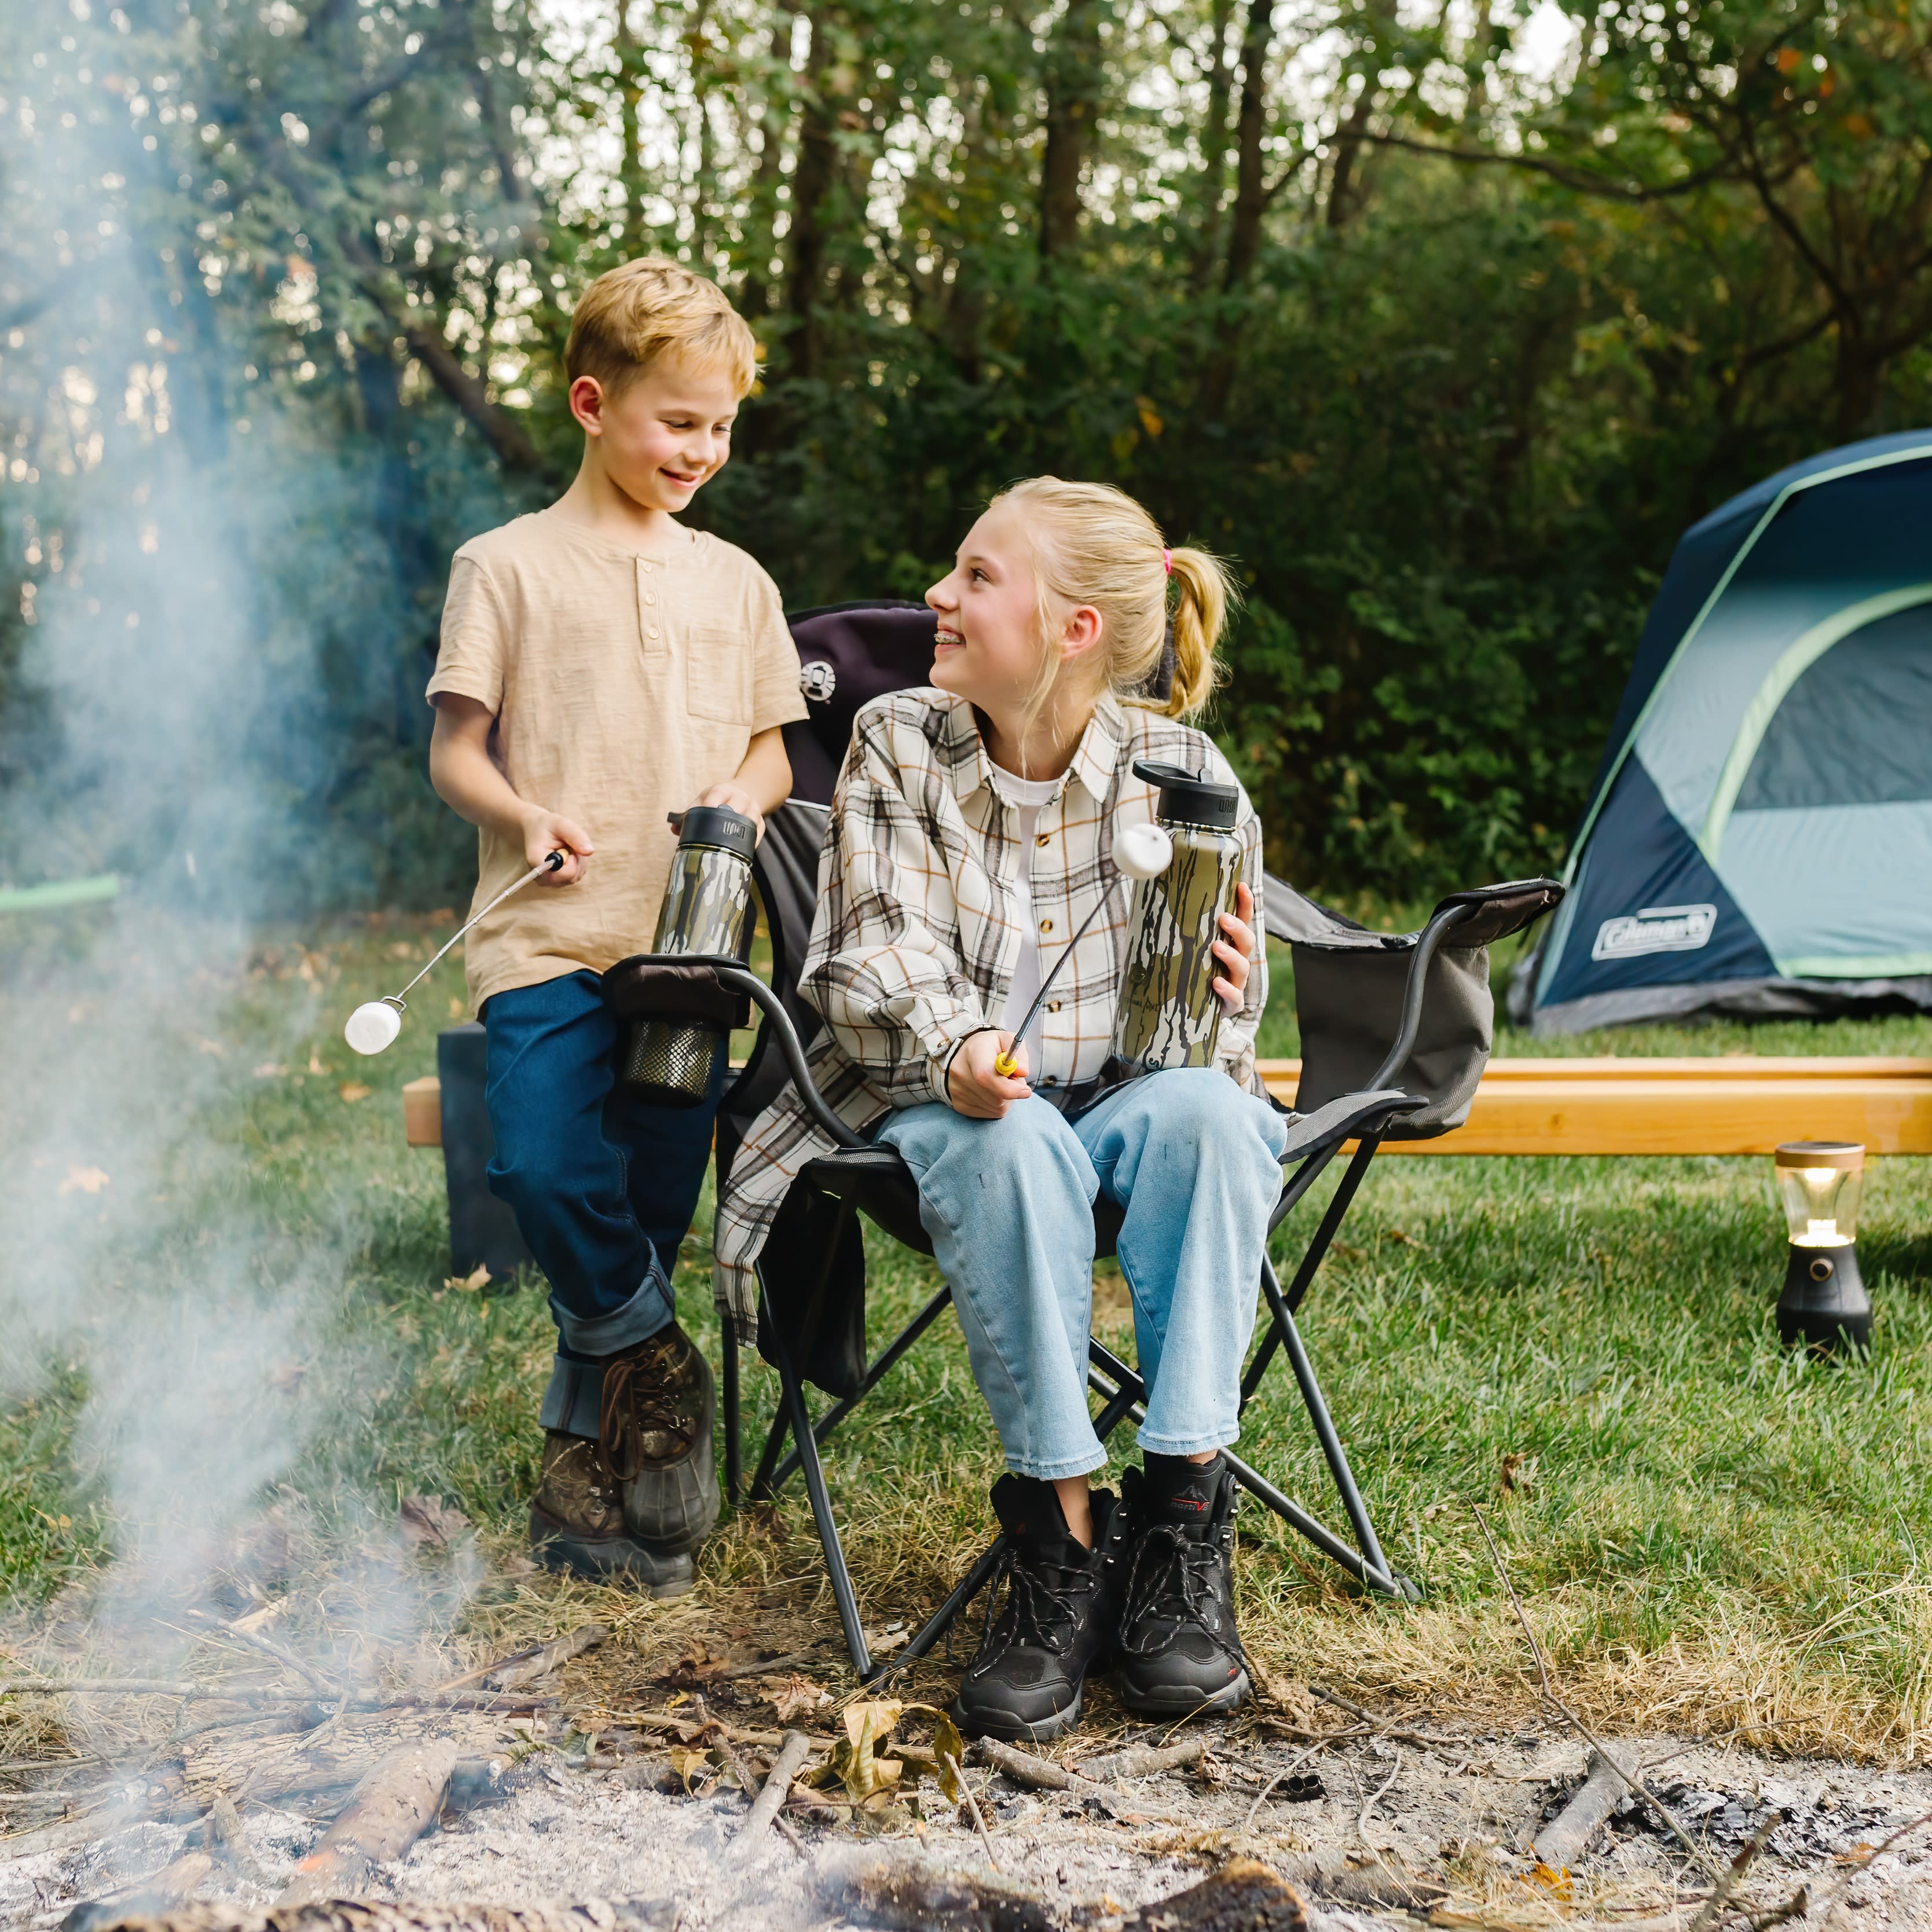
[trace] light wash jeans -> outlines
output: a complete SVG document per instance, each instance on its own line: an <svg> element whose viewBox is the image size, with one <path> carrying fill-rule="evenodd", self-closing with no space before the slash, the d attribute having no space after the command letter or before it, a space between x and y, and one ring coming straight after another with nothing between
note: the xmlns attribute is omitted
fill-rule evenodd
<svg viewBox="0 0 1932 1932"><path fill-rule="evenodd" d="M892 1116L875 1138L899 1150L919 1184L922 1220L952 1294L974 1371L1014 1472L1049 1480L1094 1472L1107 1461L1088 1409L1086 1372L1094 1244L1090 1207L1101 1190L1126 1208L1117 1257L1132 1294L1138 1366L1149 1390L1142 1448L1173 1456L1204 1452L1238 1440L1240 1368L1252 1332L1268 1217L1281 1190L1282 1117L1216 1068L1161 1070L1130 1083L1071 1121L1037 1095L1016 1104L1000 1121L970 1120L941 1103L909 1108Z"/></svg>

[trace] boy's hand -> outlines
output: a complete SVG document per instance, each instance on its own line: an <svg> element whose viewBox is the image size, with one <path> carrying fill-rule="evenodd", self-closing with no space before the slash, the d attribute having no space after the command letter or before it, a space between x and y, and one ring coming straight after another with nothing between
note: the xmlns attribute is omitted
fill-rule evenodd
<svg viewBox="0 0 1932 1932"><path fill-rule="evenodd" d="M1253 896L1247 884L1240 884L1237 888L1235 913L1221 914L1218 924L1226 938L1215 942L1210 950L1226 969L1225 976L1216 976L1213 982L1214 989L1229 1015L1238 1011L1242 1004L1253 952L1254 936L1250 922L1253 916Z"/></svg>
<svg viewBox="0 0 1932 1932"><path fill-rule="evenodd" d="M723 807L753 820L758 838L761 840L764 828L764 816L752 794L735 780L715 785L703 794L696 802L701 807Z"/></svg>
<svg viewBox="0 0 1932 1932"><path fill-rule="evenodd" d="M970 1035L955 1052L948 1070L947 1089L949 1102L956 1111L971 1119L1001 1120L1015 1102L1028 1097L1031 1090L1024 1076L1028 1070L1026 1050L1010 1033L986 1030ZM1019 1067L1017 1077L1004 1078L994 1070L994 1060L1002 1053L1010 1054Z"/></svg>
<svg viewBox="0 0 1932 1932"><path fill-rule="evenodd" d="M554 888L570 885L583 876L594 848L586 833L574 821L560 815L532 806L524 814L521 821L526 864L532 867L542 864L551 852L561 849L568 855L563 865L554 872L546 872L537 882L541 887Z"/></svg>

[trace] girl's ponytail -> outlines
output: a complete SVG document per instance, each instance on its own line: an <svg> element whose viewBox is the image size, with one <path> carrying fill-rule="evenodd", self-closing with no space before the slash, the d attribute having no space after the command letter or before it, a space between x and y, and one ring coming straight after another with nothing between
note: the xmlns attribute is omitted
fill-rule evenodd
<svg viewBox="0 0 1932 1932"><path fill-rule="evenodd" d="M1172 619L1174 664L1171 686L1164 708L1166 715L1178 718L1190 718L1206 707L1223 674L1216 649L1226 629L1233 586L1224 564L1210 554L1190 547L1169 552L1171 576L1177 596Z"/></svg>

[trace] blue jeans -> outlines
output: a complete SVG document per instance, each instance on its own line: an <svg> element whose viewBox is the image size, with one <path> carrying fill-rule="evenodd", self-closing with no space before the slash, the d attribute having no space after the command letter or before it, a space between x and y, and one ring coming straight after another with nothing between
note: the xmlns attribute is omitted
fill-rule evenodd
<svg viewBox="0 0 1932 1932"><path fill-rule="evenodd" d="M1115 1090L1072 1121L1037 1095L1016 1104L1001 1121L973 1120L939 1103L909 1108L892 1116L875 1137L901 1152L919 1184L922 1220L953 1296L976 1380L988 1405L1012 1471L1043 1480L1075 1476L1102 1468L1108 1458L1091 1425L1085 1384L1094 1252L1091 1204L1102 1190L1126 1209L1116 1252L1132 1296L1138 1366L1149 1390L1142 1448L1169 1456L1203 1453L1238 1439L1240 1368L1252 1328L1268 1217L1280 1195L1285 1124L1266 1103L1212 1068L1158 1071Z"/></svg>
<svg viewBox="0 0 1932 1932"><path fill-rule="evenodd" d="M674 1318L670 1274L702 1189L726 1061L721 1045L708 1102L686 1110L642 1103L616 1085L619 1026L602 1001L599 975L584 970L536 985L499 993L485 1002L486 1097L496 1147L486 1177L491 1191L511 1206L524 1238L549 1281L560 1347L542 1412L543 1426L594 1437L598 1432L602 1372L596 1361L648 1338Z"/></svg>

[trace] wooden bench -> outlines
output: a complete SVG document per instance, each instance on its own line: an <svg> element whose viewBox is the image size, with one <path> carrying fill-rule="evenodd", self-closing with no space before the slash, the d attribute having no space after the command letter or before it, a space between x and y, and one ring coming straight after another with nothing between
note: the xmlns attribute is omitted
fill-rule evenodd
<svg viewBox="0 0 1932 1932"><path fill-rule="evenodd" d="M1496 1059L1489 1064L1465 1126L1432 1141L1388 1143L1388 1154L1450 1155L1767 1155L1782 1141L1809 1138L1857 1141L1874 1154L1932 1154L1932 1058L1720 1056L1718 1057ZM441 1145L440 1082L433 1076L407 1082L403 1090L405 1138L410 1146ZM1258 1063L1268 1089L1285 1105L1293 1104L1300 1063L1273 1059Z"/></svg>
<svg viewBox="0 0 1932 1932"><path fill-rule="evenodd" d="M1932 1154L1932 1060L1899 1058L1728 1057L1492 1059L1462 1128L1432 1140L1384 1144L1386 1154L1454 1155L1768 1155L1780 1142L1806 1138L1856 1141L1874 1154ZM1286 1106L1293 1102L1300 1064L1298 1060L1262 1060L1258 1068L1270 1091Z"/></svg>

